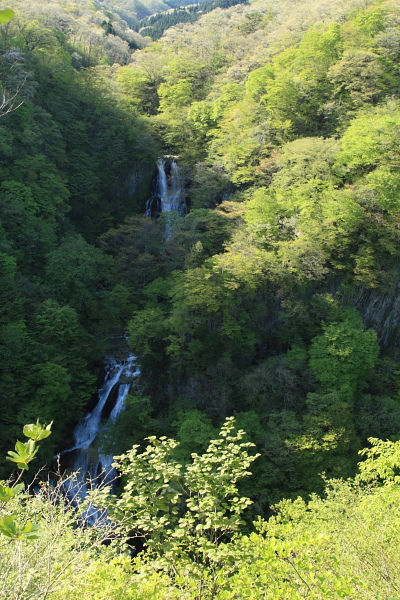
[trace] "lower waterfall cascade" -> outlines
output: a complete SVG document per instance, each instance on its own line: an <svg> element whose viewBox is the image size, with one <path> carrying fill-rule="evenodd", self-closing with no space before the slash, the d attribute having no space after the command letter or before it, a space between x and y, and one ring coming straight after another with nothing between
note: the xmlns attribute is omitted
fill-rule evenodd
<svg viewBox="0 0 400 600"><path fill-rule="evenodd" d="M117 473L112 466L113 457L102 453L97 446L98 436L102 429L109 423L115 423L124 408L125 402L130 390L140 372L136 365L136 356L130 355L124 360L119 360L110 357L106 360L105 375L102 387L98 391L98 401L94 409L78 422L74 431L74 437L75 443L73 447L66 450L61 454L74 453L71 463L72 477L69 481L66 491L70 498L84 500L88 491L88 481L91 487L106 484L111 485ZM104 410L113 392L117 391L115 403L106 421L103 418ZM97 509L89 506L84 515L89 524L95 521L97 517Z"/></svg>

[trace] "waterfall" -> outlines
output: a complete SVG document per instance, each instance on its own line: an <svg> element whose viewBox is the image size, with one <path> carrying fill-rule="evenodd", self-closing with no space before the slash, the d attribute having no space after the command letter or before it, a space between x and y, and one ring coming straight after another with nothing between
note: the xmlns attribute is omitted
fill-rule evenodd
<svg viewBox="0 0 400 600"><path fill-rule="evenodd" d="M93 411L85 416L77 425L74 432L75 444L71 450L78 450L82 451L89 448L98 434L101 420L102 412L112 390L119 380L124 369L124 365L111 358L106 366L106 373L103 385L98 392L98 402Z"/></svg>
<svg viewBox="0 0 400 600"><path fill-rule="evenodd" d="M159 194L161 202L161 211L164 212L171 211L182 212L184 202L183 193L183 188L178 167L175 161L172 161L170 167L170 175L169 180L167 180L166 169L166 161L163 159L159 159L158 164L159 182Z"/></svg>
<svg viewBox="0 0 400 600"><path fill-rule="evenodd" d="M99 463L97 468L98 472L103 473L103 479L104 483L109 484L113 482L117 474L116 469L112 465L114 459L112 455L106 455L99 452ZM131 387L130 383L120 384L118 392L118 396L114 407L107 422L115 423L120 414L123 410L125 405L125 401Z"/></svg>
<svg viewBox="0 0 400 600"><path fill-rule="evenodd" d="M117 474L112 466L113 457L99 452L96 444L98 436L102 428L102 418L105 407L114 389L118 386L117 397L113 408L105 424L115 422L124 408L125 401L135 378L141 373L136 367L136 357L131 355L125 360L121 361L111 358L107 360L105 378L102 386L98 392L98 401L93 411L87 414L77 425L74 432L75 445L62 453L74 452L74 458L72 465L73 476L69 480L66 491L71 499L84 500L88 490L88 482L92 487L102 484L110 484ZM99 517L98 509L90 505L86 510L84 516L89 524L93 524Z"/></svg>
<svg viewBox="0 0 400 600"><path fill-rule="evenodd" d="M158 194L161 200L162 210L166 211L165 204L168 198L168 184L166 172L166 163L164 159L158 159L157 163L158 173L158 183L157 188Z"/></svg>
<svg viewBox="0 0 400 600"><path fill-rule="evenodd" d="M185 207L185 200L184 187L177 163L173 160L161 158L157 162L158 173L155 193L149 199L146 204L146 215L153 217L164 212L176 212L183 214Z"/></svg>

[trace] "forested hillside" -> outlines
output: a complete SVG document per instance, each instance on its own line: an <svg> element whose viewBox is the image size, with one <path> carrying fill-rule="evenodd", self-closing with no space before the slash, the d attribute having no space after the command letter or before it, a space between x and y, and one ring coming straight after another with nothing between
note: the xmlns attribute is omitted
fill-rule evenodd
<svg viewBox="0 0 400 600"><path fill-rule="evenodd" d="M253 466L255 476L249 486L262 514L273 501L321 489L321 474L345 477L354 473L357 453L371 435L395 440L399 434L397 325L398 247L397 171L399 130L398 93L398 7L392 3L362 5L320 5L255 3L207 14L196 24L169 30L160 41L133 56L133 64L121 67L114 73L129 103L149 118L167 153L177 155L182 169L186 169L189 213L175 222L175 230L149 271L141 297L139 284L133 284L139 308L128 326L132 348L139 353L145 389L152 409L153 426L143 431L135 427L141 402L148 427L149 401L135 400L122 422L123 436L138 443L143 433L172 433L181 443L181 459L202 448L225 417L233 414L262 454ZM114 254L127 287L135 281L130 258L135 235L128 222L102 236L102 247Z"/></svg>
<svg viewBox="0 0 400 600"><path fill-rule="evenodd" d="M372 506L391 516L385 521L393 548L399 547L389 521L397 522L397 442L400 438L399 266L400 186L400 4L395 1L253 1L232 6L215 1L181 10L180 5L162 2L9 1L16 17L0 25L0 72L3 100L0 110L0 264L1 448L8 451L24 423L54 420L53 435L43 445L43 459L70 445L73 426L91 406L102 376L102 363L115 331L126 330L142 373L120 419L103 432L103 451L119 455L137 443L138 447L120 466L130 480L130 460L149 481L157 479L141 456L159 470L172 465L153 516L134 522L131 501L122 494L116 520L124 514L133 530L145 531L154 547L134 589L121 586L120 598L366 598L387 600L398 592L395 574L385 576L380 565L363 585L358 560L374 561L361 543L351 573L339 570L338 562L344 539L341 506L350 501L349 537L356 535L358 519L377 536ZM239 485L234 489L225 481L218 490L221 514L233 521L211 525L205 504L187 500L188 517L174 493L179 480L189 496L202 493L216 453L222 473L230 451L241 455L251 474L243 480L237 463L230 464ZM180 213L145 216L146 199L156 196L157 157L178 170L185 189L186 209ZM299 572L293 559L308 548L322 559L324 574L316 584L314 563L305 559ZM370 452L363 475L356 477L360 450L373 444L380 450ZM180 445L163 441L144 451L147 436L175 438ZM168 533L179 539L175 503L186 533L168 549ZM393 464L389 476L377 457L386 452ZM129 567L116 559L113 578ZM243 508L246 537L240 533L239 508ZM137 497L151 502L135 479ZM174 554L179 565L173 573L167 560ZM222 451L213 444L222 426ZM235 510L232 498L250 497ZM204 566L205 590L196 588ZM156 583L145 586L149 567ZM150 17L169 6L178 10ZM265 559L275 566L263 574ZM389 550L379 537L382 556ZM272 571L281 573L274 588ZM276 521L262 522L274 512ZM258 517L258 533L250 533Z"/></svg>
<svg viewBox="0 0 400 600"><path fill-rule="evenodd" d="M97 386L94 365L102 358L110 327L122 326L126 317L121 315L129 302L128 294L116 276L112 259L93 244L99 235L134 211L141 212L149 192L157 149L141 118L124 107L99 64L115 61L113 53L119 44L129 58L128 43L105 34L101 27L95 28L95 14L87 13L94 22L80 21L54 2L45 8L39 3L20 12L16 18L1 28L1 71L5 101L0 119L1 187L0 213L1 265L1 403L2 445L14 439L21 423L33 420L40 414L47 420L57 419L54 442L56 448L67 429L76 422Z"/></svg>
<svg viewBox="0 0 400 600"><path fill-rule="evenodd" d="M247 0L243 1L233 0L209 0L200 4L194 4L187 7L180 7L148 17L143 19L135 26L135 30L140 32L142 36L150 37L153 41L159 39L167 29L181 23L193 23L198 20L201 16L218 8L226 8L242 3L246 4Z"/></svg>

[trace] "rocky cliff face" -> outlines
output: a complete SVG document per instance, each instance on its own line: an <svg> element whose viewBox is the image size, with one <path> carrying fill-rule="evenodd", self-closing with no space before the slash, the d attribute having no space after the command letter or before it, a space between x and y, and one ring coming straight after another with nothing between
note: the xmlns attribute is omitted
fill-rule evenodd
<svg viewBox="0 0 400 600"><path fill-rule="evenodd" d="M151 165L145 162L139 161L134 166L125 183L125 187L131 203L132 212L137 212L141 213L145 211L145 204L151 193L152 183L156 173L156 165Z"/></svg>
<svg viewBox="0 0 400 600"><path fill-rule="evenodd" d="M375 289L355 288L350 296L351 302L360 312L367 328L371 327L377 332L380 345L384 347L400 344L400 331L399 327L400 321L400 284L397 284L393 290L386 292L380 291Z"/></svg>
<svg viewBox="0 0 400 600"><path fill-rule="evenodd" d="M153 181L157 171L156 165L138 161L133 167L123 186L122 185L121 193L124 197L125 203L129 204L129 214L136 213L142 213L145 211L146 201L150 195Z"/></svg>

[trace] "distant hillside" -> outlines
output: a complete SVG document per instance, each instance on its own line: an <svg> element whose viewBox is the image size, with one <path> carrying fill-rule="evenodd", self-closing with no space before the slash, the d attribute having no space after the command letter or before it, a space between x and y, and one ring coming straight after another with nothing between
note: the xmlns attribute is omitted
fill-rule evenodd
<svg viewBox="0 0 400 600"><path fill-rule="evenodd" d="M181 6L171 11L159 13L141 20L134 28L137 31L144 37L150 37L154 40L158 39L163 35L164 31L180 23L193 23L198 20L201 16L218 8L228 8L240 4L248 4L248 0L210 0L200 4L194 4L187 6Z"/></svg>
<svg viewBox="0 0 400 600"><path fill-rule="evenodd" d="M140 27L145 27L140 22L148 17L172 9L188 6L197 6L197 4L210 3L206 0L195 3L187 0L122 0L118 1L110 0L99 0L96 4L100 7L104 8L123 19L128 25L138 31ZM227 6L239 3L237 2L230 2ZM165 30L172 25L167 25L164 28ZM222 6L219 2L215 6ZM184 21L175 21L173 24Z"/></svg>

